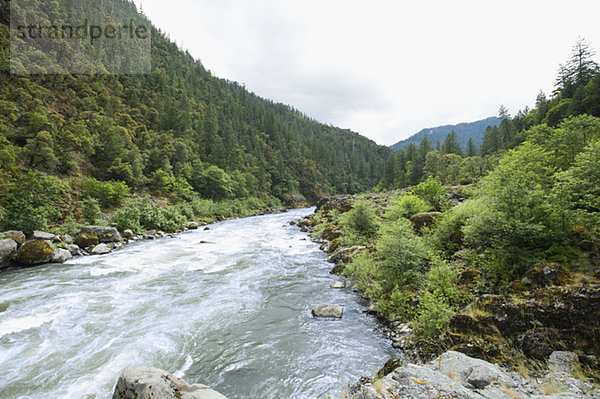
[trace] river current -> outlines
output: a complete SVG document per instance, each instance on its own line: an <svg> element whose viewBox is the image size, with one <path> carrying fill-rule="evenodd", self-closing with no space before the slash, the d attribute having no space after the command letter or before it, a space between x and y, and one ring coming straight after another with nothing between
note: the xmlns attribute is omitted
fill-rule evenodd
<svg viewBox="0 0 600 399"><path fill-rule="evenodd" d="M206 384L230 398L307 398L338 397L343 389L363 375L372 376L389 357L398 355L384 338L375 319L365 313L366 304L350 287L340 290L330 289L328 285L338 277L328 274L332 266L318 246L296 227L288 225L290 220L309 214L313 209L302 209L289 212L220 222L203 229L184 232L174 237L134 243L107 255L76 258L64 264L51 264L0 273L0 398L74 398L110 398L118 376L127 366L146 365L161 368L174 373L189 382ZM342 320L313 319L310 309L322 301L344 306Z"/></svg>

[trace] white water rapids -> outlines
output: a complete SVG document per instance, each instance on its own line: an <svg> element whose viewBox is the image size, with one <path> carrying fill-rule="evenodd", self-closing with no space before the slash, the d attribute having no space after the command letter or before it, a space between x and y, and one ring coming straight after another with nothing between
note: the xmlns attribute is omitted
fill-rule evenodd
<svg viewBox="0 0 600 399"><path fill-rule="evenodd" d="M390 356L397 355L382 335L374 318L365 314L365 304L352 289L335 290L328 287L336 277L329 274L332 265L326 262L326 255L296 227L288 225L290 220L311 213L310 208L279 214L227 221L211 225L209 230L188 231L171 238L139 242L107 255L76 258L65 264L51 264L0 273L0 399L23 398L110 398L118 376L126 366L148 365L174 372L191 383L199 382L210 386L230 398L297 398L338 397L342 388L362 375L372 376ZM310 309L322 301L344 306L344 317L340 320L322 320L311 317Z"/></svg>

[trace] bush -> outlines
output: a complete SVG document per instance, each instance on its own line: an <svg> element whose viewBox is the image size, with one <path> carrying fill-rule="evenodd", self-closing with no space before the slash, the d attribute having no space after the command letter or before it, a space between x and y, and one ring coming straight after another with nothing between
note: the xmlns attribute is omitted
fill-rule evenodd
<svg viewBox="0 0 600 399"><path fill-rule="evenodd" d="M468 200L450 209L445 212L437 219L433 230L431 236L432 241L437 249L444 251L449 255L453 254L464 242L463 227L468 224L471 218L477 215L482 221L485 215L490 215L490 210L484 201L478 200ZM480 237L482 243L487 238Z"/></svg>
<svg viewBox="0 0 600 399"><path fill-rule="evenodd" d="M117 228L118 230L122 232L126 229L131 229L135 233L142 233L142 227L140 223L140 210L132 203L127 203L122 209L118 210L116 214L110 219L110 225Z"/></svg>
<svg viewBox="0 0 600 399"><path fill-rule="evenodd" d="M20 230L24 231L41 230L47 230L49 223L57 222L62 217L58 207L63 203L68 187L55 177L47 177L32 171L19 175L14 183L9 185L7 193L0 201L4 209L0 223L0 230Z"/></svg>
<svg viewBox="0 0 600 399"><path fill-rule="evenodd" d="M379 225L377 216L373 207L369 201L363 200L359 200L354 203L352 208L344 217L342 223L345 228L358 235L367 239L372 238L377 232Z"/></svg>
<svg viewBox="0 0 600 399"><path fill-rule="evenodd" d="M121 205L125 199L130 193L130 189L124 182L120 181L101 182L94 178L87 178L83 184L83 195L97 200L102 207L117 207Z"/></svg>
<svg viewBox="0 0 600 399"><path fill-rule="evenodd" d="M82 214L86 221L91 224L96 224L101 216L101 210L97 200L93 198L88 197L81 200L81 206Z"/></svg>
<svg viewBox="0 0 600 399"><path fill-rule="evenodd" d="M441 211L445 210L448 206L448 202L446 198L446 188L440 181L438 177L433 177L429 176L427 180L419 184L413 189L412 193L420 198L430 205L434 209Z"/></svg>
<svg viewBox="0 0 600 399"><path fill-rule="evenodd" d="M344 268L344 274L348 276L356 287L361 291L368 295L369 295L374 282L378 279L378 275L375 263L373 259L368 253L362 252L352 259L352 261Z"/></svg>
<svg viewBox="0 0 600 399"><path fill-rule="evenodd" d="M444 299L435 294L427 292L422 297L419 303L418 315L413 324L416 333L419 337L426 338L433 338L438 336L446 330L452 317L455 313L449 306Z"/></svg>
<svg viewBox="0 0 600 399"><path fill-rule="evenodd" d="M429 254L429 249L423 239L415 234L412 224L407 219L398 219L397 221L389 223L382 228L381 237L378 241L377 246L377 250L382 259L380 263L380 270L382 274L382 278L392 287L396 285L400 286L409 285L419 285L422 279L422 275L427 263L426 260Z"/></svg>
<svg viewBox="0 0 600 399"><path fill-rule="evenodd" d="M410 194L406 194L395 200L393 200L391 206L386 210L385 218L391 221L394 221L400 218L409 218L418 213L426 212L432 209L431 205L427 203L418 196Z"/></svg>

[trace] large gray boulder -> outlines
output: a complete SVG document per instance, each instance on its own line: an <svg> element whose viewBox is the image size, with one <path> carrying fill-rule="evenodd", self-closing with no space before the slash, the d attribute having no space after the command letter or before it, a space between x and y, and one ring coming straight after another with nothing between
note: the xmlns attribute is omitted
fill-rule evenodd
<svg viewBox="0 0 600 399"><path fill-rule="evenodd" d="M80 233L95 232L98 237L98 241L101 243L105 243L118 242L122 241L122 238L118 231L115 227L107 226L82 226Z"/></svg>
<svg viewBox="0 0 600 399"><path fill-rule="evenodd" d="M317 318L342 318L343 314L343 307L337 305L325 303L321 303L314 307L311 312L313 316Z"/></svg>
<svg viewBox="0 0 600 399"><path fill-rule="evenodd" d="M56 250L55 248L54 254L52 258L52 262L55 263L63 263L67 261L68 260L72 259L73 256L69 250L61 248L57 248Z"/></svg>
<svg viewBox="0 0 600 399"><path fill-rule="evenodd" d="M9 239L4 239L0 240L0 269L4 268L9 266L17 250L17 242L12 239L8 238Z"/></svg>
<svg viewBox="0 0 600 399"><path fill-rule="evenodd" d="M69 252L70 252L72 256L82 256L84 255L81 249L78 245L74 244L70 244L66 246Z"/></svg>
<svg viewBox="0 0 600 399"><path fill-rule="evenodd" d="M14 230L10 230L0 234L0 238L5 239L10 239L14 240L17 244L19 246L23 244L25 242L26 238L25 234L21 231Z"/></svg>
<svg viewBox="0 0 600 399"><path fill-rule="evenodd" d="M169 399L226 399L225 396L204 385L198 384L189 384L183 380L163 370L151 367L138 366L125 369L119 378L114 390L112 399L132 399L136 398Z"/></svg>

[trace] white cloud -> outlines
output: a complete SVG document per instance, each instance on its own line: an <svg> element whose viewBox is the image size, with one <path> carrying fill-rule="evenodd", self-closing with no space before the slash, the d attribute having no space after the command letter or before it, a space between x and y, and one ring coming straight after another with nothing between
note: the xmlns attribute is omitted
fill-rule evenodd
<svg viewBox="0 0 600 399"><path fill-rule="evenodd" d="M425 127L476 120L496 114L500 105L506 105L513 114L526 105L531 106L539 90L551 91L558 63L565 60L579 35L600 48L600 31L597 26L600 4L597 0L551 1L534 0L493 2L469 0L408 2L396 0L359 1L355 0L255 0L251 2L239 0L170 0L136 0L153 21L218 76L246 84L247 88L264 97L289 104L320 121L355 130L382 144L391 144Z"/></svg>

